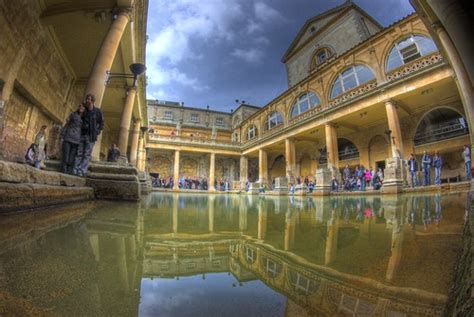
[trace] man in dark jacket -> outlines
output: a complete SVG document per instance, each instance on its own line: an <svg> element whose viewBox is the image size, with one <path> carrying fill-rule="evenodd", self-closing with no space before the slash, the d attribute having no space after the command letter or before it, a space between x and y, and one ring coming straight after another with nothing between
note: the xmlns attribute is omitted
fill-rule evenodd
<svg viewBox="0 0 474 317"><path fill-rule="evenodd" d="M416 159L413 153L411 153L408 162L409 170L411 178L412 186L413 187L417 186L418 184L417 175L417 171L418 169Z"/></svg>
<svg viewBox="0 0 474 317"><path fill-rule="evenodd" d="M61 167L63 173L73 173L75 165L77 150L81 141L82 121L85 112L85 108L84 104L80 104L77 111L72 112L68 118L65 125L61 130L62 148L62 162Z"/></svg>
<svg viewBox="0 0 474 317"><path fill-rule="evenodd" d="M109 150L107 158L108 163L109 162L117 162L120 156L120 152L118 148L117 144L113 143L110 149Z"/></svg>
<svg viewBox="0 0 474 317"><path fill-rule="evenodd" d="M79 145L74 172L76 175L83 176L86 174L91 158L92 151L96 141L104 126L103 114L100 109L95 106L95 96L87 93L85 101L86 111L84 115L81 134L81 141Z"/></svg>

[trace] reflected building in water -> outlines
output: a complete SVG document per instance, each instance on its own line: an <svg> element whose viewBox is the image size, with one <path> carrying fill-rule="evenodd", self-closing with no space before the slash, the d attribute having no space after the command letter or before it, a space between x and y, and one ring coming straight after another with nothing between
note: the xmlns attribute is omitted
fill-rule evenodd
<svg viewBox="0 0 474 317"><path fill-rule="evenodd" d="M452 212L441 215L443 206L453 210L463 209L462 202L458 197L422 196L404 196L400 199L372 197L336 197L314 198L290 197L184 196L176 194L159 194L150 196L140 204L117 205L116 209L109 204L103 207L92 204L83 209L83 218L61 219L45 214L43 219L29 219L24 231L4 239L0 256L1 289L14 300L26 298L37 307L47 307L58 313L133 315L138 314L144 279L177 279L197 275L205 279L209 274L222 273L232 274L240 286L252 281L260 281L287 298L285 311L287 315L313 314L331 316L336 314L369 316L394 315L441 316L452 276L443 269L454 262L456 254L446 246L461 242L462 216ZM88 208L96 212L87 213Z"/></svg>

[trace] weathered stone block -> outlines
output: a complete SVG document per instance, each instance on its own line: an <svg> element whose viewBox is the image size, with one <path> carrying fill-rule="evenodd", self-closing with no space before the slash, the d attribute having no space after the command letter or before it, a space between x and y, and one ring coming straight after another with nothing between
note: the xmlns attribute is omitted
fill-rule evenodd
<svg viewBox="0 0 474 317"><path fill-rule="evenodd" d="M140 184L137 177L135 175L135 181L112 180L108 179L87 178L87 186L93 187L96 198L103 199L123 200L138 201L140 198Z"/></svg>
<svg viewBox="0 0 474 317"><path fill-rule="evenodd" d="M0 183L0 212L5 212L18 210L31 208L34 204L33 195L33 190L30 186L22 184L8 183Z"/></svg>
<svg viewBox="0 0 474 317"><path fill-rule="evenodd" d="M86 186L86 179L81 177L79 177L72 175L65 174L61 173L60 176L60 182L62 186L75 187L82 187Z"/></svg>
<svg viewBox="0 0 474 317"><path fill-rule="evenodd" d="M31 166L26 166L25 165L28 178L29 178L28 183L41 184L60 186L60 180L61 178L60 173L56 172L49 171L39 170Z"/></svg>
<svg viewBox="0 0 474 317"><path fill-rule="evenodd" d="M390 158L386 159L386 167L384 171L384 180L383 185L381 191L385 194L397 194L402 191L403 183L403 174L402 176L403 163L401 159L397 157L393 157L395 158Z"/></svg>
<svg viewBox="0 0 474 317"><path fill-rule="evenodd" d="M333 177L336 177L336 179L340 179L340 174L338 170L334 168L319 168L321 169L317 169L315 179L316 177L316 183L315 190L317 194L319 194L328 195L331 191L331 182Z"/></svg>
<svg viewBox="0 0 474 317"><path fill-rule="evenodd" d="M19 183L25 183L29 182L29 176L26 169L27 165L17 163L2 161L0 159L0 181L4 182Z"/></svg>
<svg viewBox="0 0 474 317"><path fill-rule="evenodd" d="M94 193L92 188L84 187L72 187L56 186L36 184L30 184L29 186L32 188L33 192L34 207L38 207L47 206L66 203L89 200L94 198Z"/></svg>
<svg viewBox="0 0 474 317"><path fill-rule="evenodd" d="M258 194L259 192L259 185L260 184L256 183L251 182L250 184L249 182L249 189L247 193L250 194Z"/></svg>

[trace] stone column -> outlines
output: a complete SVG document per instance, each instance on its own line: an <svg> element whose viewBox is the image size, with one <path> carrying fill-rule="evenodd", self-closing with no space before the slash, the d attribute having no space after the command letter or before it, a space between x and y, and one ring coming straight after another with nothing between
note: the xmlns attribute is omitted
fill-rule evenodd
<svg viewBox="0 0 474 317"><path fill-rule="evenodd" d="M391 140L390 140L392 151L392 157L396 157L403 158L403 143L401 131L398 114L397 112L395 103L391 100L387 100L385 103L389 129L391 132Z"/></svg>
<svg viewBox="0 0 474 317"><path fill-rule="evenodd" d="M102 45L96 57L93 67L91 71L86 89L86 94L92 94L96 97L96 105L100 108L105 90L105 83L107 74L106 72L111 69L118 47L125 29L130 19L130 10L123 10L117 14L116 18L112 23L107 34L102 43ZM97 139L92 155L92 159L97 161L99 158L101 143L101 136Z"/></svg>
<svg viewBox="0 0 474 317"><path fill-rule="evenodd" d="M474 133L472 133L472 127L474 127L474 95L471 81L462 61L462 60L450 37L442 25L437 23L432 25L433 28L438 36L441 43L449 59L451 66L452 66L456 76L455 81L458 87L464 108L470 131L471 148L474 148Z"/></svg>
<svg viewBox="0 0 474 317"><path fill-rule="evenodd" d="M286 139L285 140L285 148L286 170L286 176L288 180L289 183L295 183L296 171L296 163L295 144L294 140L288 138Z"/></svg>
<svg viewBox="0 0 474 317"><path fill-rule="evenodd" d="M267 151L263 149L259 149L259 181L261 185L267 184L268 180L268 156Z"/></svg>
<svg viewBox="0 0 474 317"><path fill-rule="evenodd" d="M130 155L130 164L137 166L137 153L139 140L140 132L140 121L138 120L134 122L134 126L133 128L131 144Z"/></svg>
<svg viewBox="0 0 474 317"><path fill-rule="evenodd" d="M209 179L208 188L209 192L214 192L216 191L215 186L215 153L211 153L210 156L210 162Z"/></svg>
<svg viewBox="0 0 474 317"><path fill-rule="evenodd" d="M248 177L248 159L246 156L242 155L240 158L240 181L241 191L245 191L245 185L247 181Z"/></svg>
<svg viewBox="0 0 474 317"><path fill-rule="evenodd" d="M328 265L335 260L337 250L338 232L338 222L335 208L331 212L331 217L329 221L328 219L327 226L327 233L325 253L325 265Z"/></svg>
<svg viewBox="0 0 474 317"><path fill-rule="evenodd" d="M142 135L140 135L138 144L137 155L137 164L136 166L138 170L141 170L142 168L141 166L143 155L142 149L144 145L144 134Z"/></svg>
<svg viewBox="0 0 474 317"><path fill-rule="evenodd" d="M247 230L247 215L248 209L243 196L240 196L241 200L240 199L239 212L239 231L241 231L242 232Z"/></svg>
<svg viewBox="0 0 474 317"><path fill-rule="evenodd" d="M338 168L339 162L338 158L338 154L337 135L335 126L331 123L327 123L325 126L326 141L327 157L327 162L328 168Z"/></svg>
<svg viewBox="0 0 474 317"><path fill-rule="evenodd" d="M180 162L180 152L179 150L175 150L174 164L173 181L173 189L174 191L178 191L179 189L179 180Z"/></svg>
<svg viewBox="0 0 474 317"><path fill-rule="evenodd" d="M122 157L127 158L128 139L130 132L130 126L136 93L136 87L132 87L127 90L127 96L125 100L125 104L122 113L120 126L118 146Z"/></svg>
<svg viewBox="0 0 474 317"><path fill-rule="evenodd" d="M172 215L172 219L173 233L176 234L178 233L178 204L179 206L178 198L177 194L174 194L173 197Z"/></svg>

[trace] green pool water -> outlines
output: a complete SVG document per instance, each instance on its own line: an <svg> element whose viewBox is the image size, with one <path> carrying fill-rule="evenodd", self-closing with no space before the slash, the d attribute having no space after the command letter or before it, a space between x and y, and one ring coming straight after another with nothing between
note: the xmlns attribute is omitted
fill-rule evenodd
<svg viewBox="0 0 474 317"><path fill-rule="evenodd" d="M0 217L0 315L127 316L430 316L441 315L453 277L453 269L462 249L462 230L468 196L464 193L445 195L435 194L386 197L371 196L325 197L271 197L222 195L153 193L138 203L93 202Z"/></svg>

